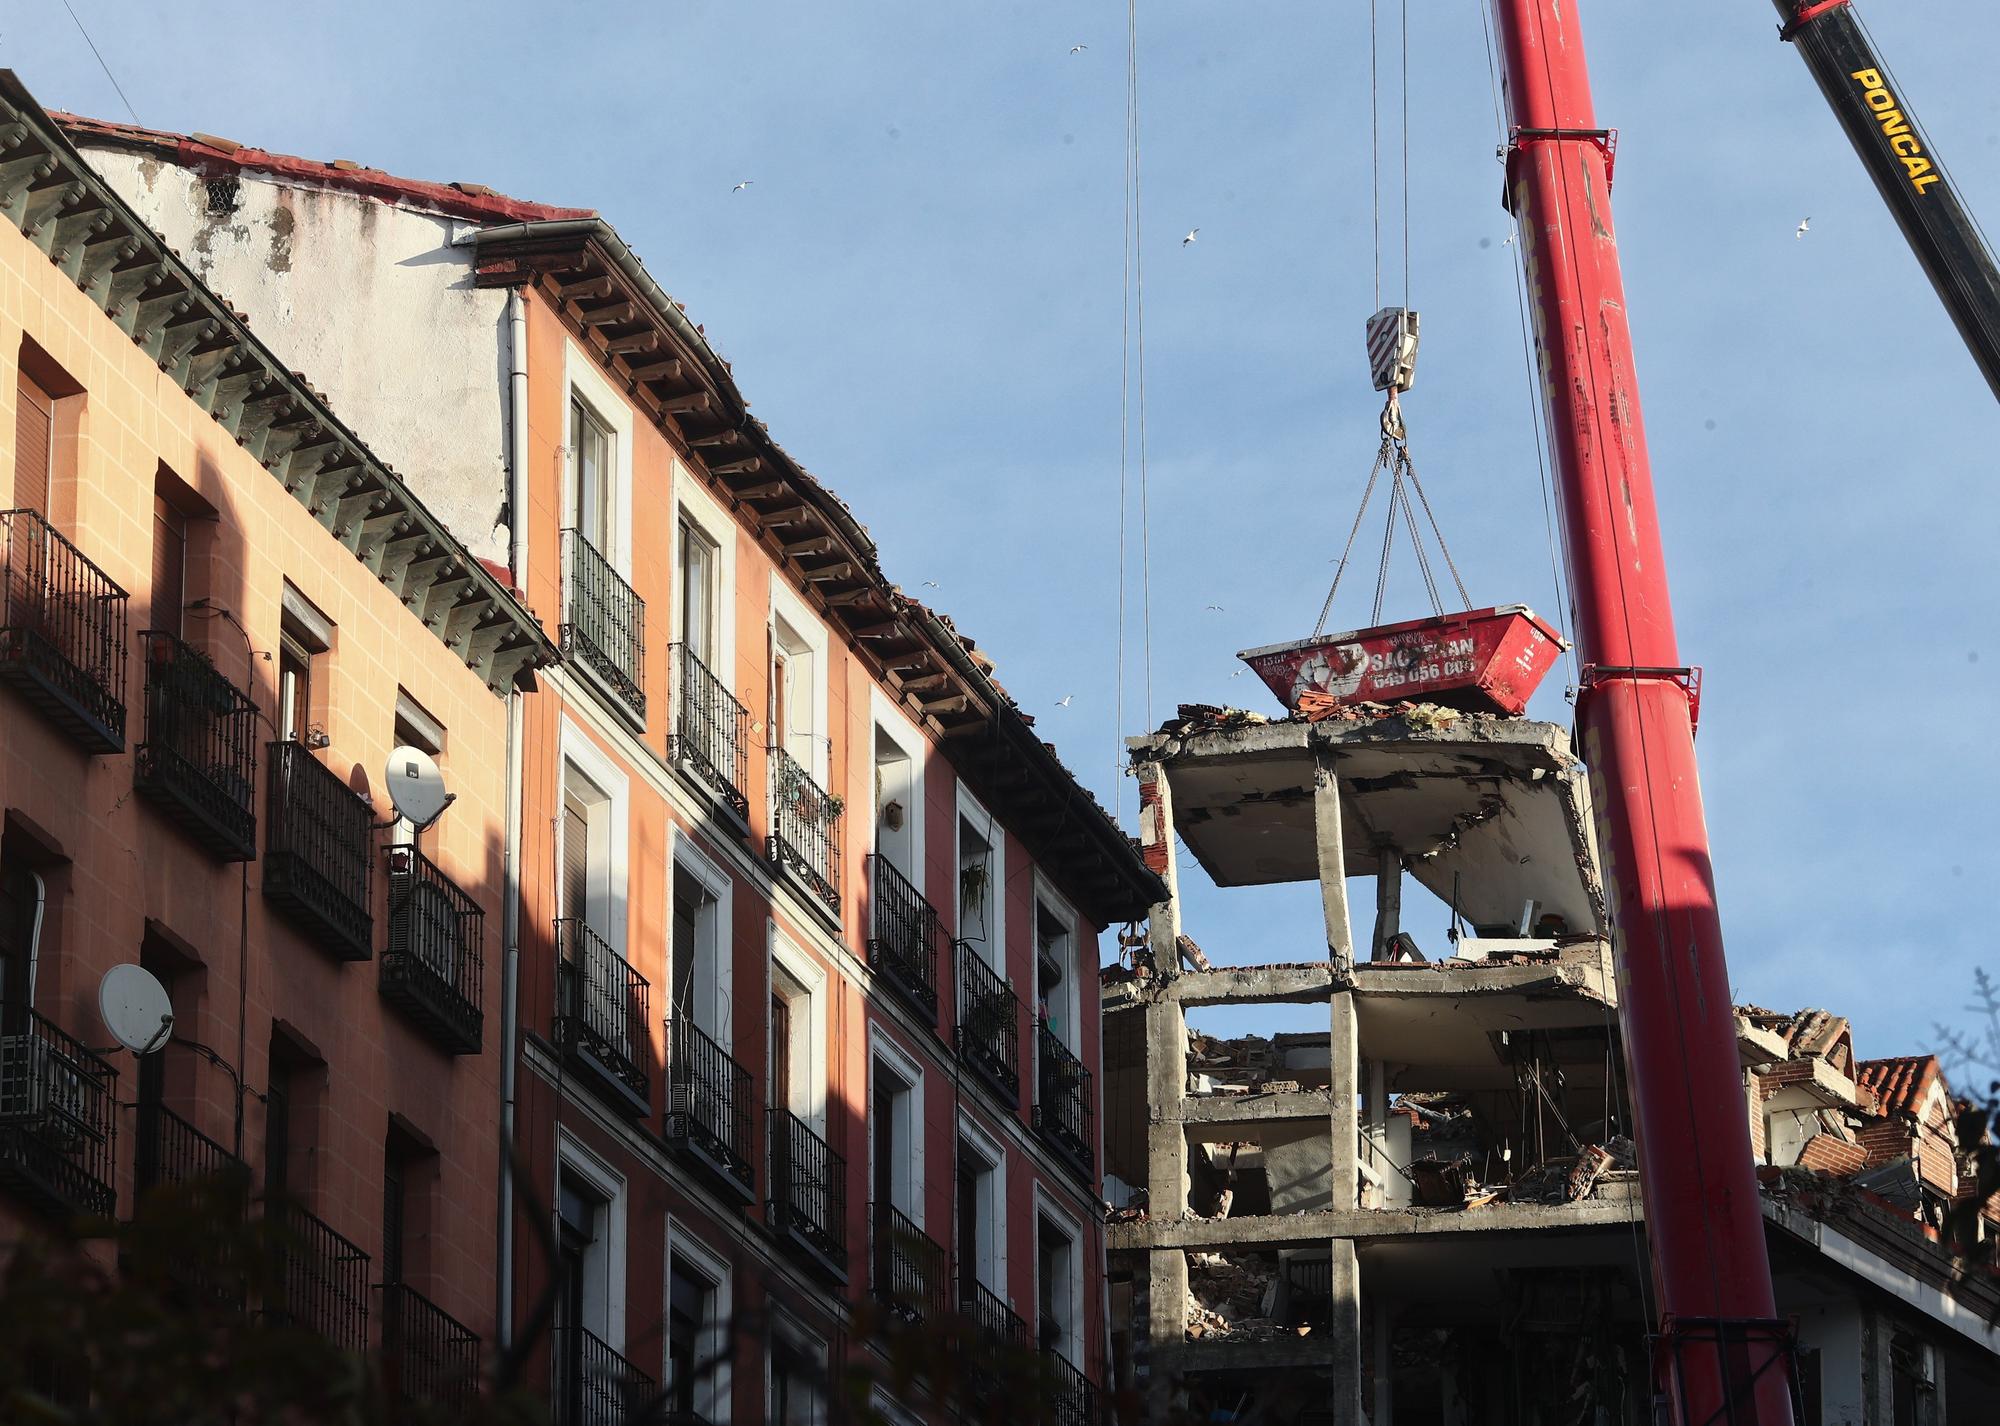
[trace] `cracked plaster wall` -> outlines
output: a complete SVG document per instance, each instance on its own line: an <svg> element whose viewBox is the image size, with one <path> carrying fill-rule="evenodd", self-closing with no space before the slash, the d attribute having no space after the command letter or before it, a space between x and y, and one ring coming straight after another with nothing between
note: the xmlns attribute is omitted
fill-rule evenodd
<svg viewBox="0 0 2000 1426"><path fill-rule="evenodd" d="M507 490L507 365L506 294L474 288L472 248L449 245L456 222L348 194L235 175L214 180L157 158L117 150L86 149L91 164L218 294L248 316L252 329L284 362L326 395L334 410L476 555L505 563L509 549L502 518Z"/></svg>

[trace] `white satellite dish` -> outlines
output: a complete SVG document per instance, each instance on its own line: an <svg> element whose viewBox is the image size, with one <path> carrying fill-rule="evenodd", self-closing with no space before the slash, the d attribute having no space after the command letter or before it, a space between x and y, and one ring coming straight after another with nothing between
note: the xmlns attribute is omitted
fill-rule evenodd
<svg viewBox="0 0 2000 1426"><path fill-rule="evenodd" d="M99 1002L102 1019L119 1044L136 1055L146 1055L164 1046L172 1032L174 1017L168 994L157 978L137 964L121 964L108 970L100 982Z"/></svg>
<svg viewBox="0 0 2000 1426"><path fill-rule="evenodd" d="M446 791L442 774L429 754L417 747L404 745L396 747L389 756L384 772L385 785L398 816L420 831L435 823L456 796Z"/></svg>

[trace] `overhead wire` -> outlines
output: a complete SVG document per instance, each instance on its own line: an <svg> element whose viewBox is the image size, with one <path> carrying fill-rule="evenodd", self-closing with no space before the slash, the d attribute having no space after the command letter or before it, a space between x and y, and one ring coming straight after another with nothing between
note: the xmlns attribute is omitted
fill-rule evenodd
<svg viewBox="0 0 2000 1426"><path fill-rule="evenodd" d="M125 106L135 125L144 126L134 107L75 10L67 0L62 0L64 7L104 73Z"/></svg>
<svg viewBox="0 0 2000 1426"><path fill-rule="evenodd" d="M1140 597L1141 683L1146 727L1153 724L1152 630L1150 592L1150 498L1144 312L1143 209L1139 44L1136 0L1127 0L1126 165L1122 315L1119 507L1118 678L1115 743L1124 733L1126 603L1129 581L1127 528L1130 505L1132 427L1136 413ZM1122 814L1122 763L1113 815Z"/></svg>

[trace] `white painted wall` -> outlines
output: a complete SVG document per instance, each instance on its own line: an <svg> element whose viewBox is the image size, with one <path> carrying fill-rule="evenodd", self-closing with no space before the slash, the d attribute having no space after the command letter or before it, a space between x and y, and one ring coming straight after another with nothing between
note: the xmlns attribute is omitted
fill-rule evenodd
<svg viewBox="0 0 2000 1426"><path fill-rule="evenodd" d="M215 291L248 316L255 334L327 396L337 414L475 554L505 563L508 539L500 521L507 495L507 325L505 291L474 288L471 248L449 245L455 221L337 192L241 174L233 212L212 212L205 180L180 166L117 149L85 149L87 159Z"/></svg>

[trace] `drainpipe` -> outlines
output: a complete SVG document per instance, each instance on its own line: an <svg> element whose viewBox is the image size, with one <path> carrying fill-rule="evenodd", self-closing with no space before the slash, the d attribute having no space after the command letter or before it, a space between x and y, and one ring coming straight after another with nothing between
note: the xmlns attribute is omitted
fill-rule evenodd
<svg viewBox="0 0 2000 1426"><path fill-rule="evenodd" d="M519 288L508 289L508 326L510 337L510 565L516 588L525 595L527 583L529 473L528 469L528 367L526 306Z"/></svg>
<svg viewBox="0 0 2000 1426"><path fill-rule="evenodd" d="M514 1281L514 1187L512 1173L518 1055L518 988L523 747L524 695L516 690L508 696L502 926L504 959L500 1042L501 1054L501 1114L498 1293L496 1334L502 1350L512 1346Z"/></svg>

